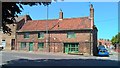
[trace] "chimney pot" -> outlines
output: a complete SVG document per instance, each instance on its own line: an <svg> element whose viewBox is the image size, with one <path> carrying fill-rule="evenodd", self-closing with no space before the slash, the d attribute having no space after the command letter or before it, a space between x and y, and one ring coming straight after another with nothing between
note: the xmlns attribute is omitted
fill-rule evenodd
<svg viewBox="0 0 120 68"><path fill-rule="evenodd" d="M90 14L91 24L91 28L93 28L94 24L94 9L92 4L90 4Z"/></svg>
<svg viewBox="0 0 120 68"><path fill-rule="evenodd" d="M59 19L62 20L63 18L63 13L61 9L60 10L59 15Z"/></svg>

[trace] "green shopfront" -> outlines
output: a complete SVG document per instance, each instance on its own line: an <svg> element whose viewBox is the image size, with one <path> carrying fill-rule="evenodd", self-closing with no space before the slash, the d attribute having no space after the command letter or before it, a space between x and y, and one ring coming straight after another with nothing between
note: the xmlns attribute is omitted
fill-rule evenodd
<svg viewBox="0 0 120 68"><path fill-rule="evenodd" d="M64 53L68 54L69 53L78 53L79 51L79 43L64 43Z"/></svg>

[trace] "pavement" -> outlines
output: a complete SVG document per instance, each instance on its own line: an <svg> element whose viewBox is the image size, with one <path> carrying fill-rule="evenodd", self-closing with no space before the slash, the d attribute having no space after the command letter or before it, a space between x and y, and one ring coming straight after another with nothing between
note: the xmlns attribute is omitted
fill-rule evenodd
<svg viewBox="0 0 120 68"><path fill-rule="evenodd" d="M118 66L118 61L119 63L118 57L118 53L116 52L110 52L113 53L109 56L111 57L103 57L91 56L75 55L70 55L62 53L56 53L40 52L34 52L18 51L4 51L0 52L0 54L1 60L0 58L1 62L2 60L1 65L8 66L12 66L10 65L15 66Z"/></svg>

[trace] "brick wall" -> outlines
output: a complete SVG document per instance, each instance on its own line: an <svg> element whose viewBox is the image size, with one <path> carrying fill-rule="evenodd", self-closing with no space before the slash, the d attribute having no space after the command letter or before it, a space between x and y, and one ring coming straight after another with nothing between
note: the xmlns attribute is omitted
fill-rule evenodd
<svg viewBox="0 0 120 68"><path fill-rule="evenodd" d="M12 30L11 35L2 33L2 40L5 40L6 41L6 45L5 49L7 50L11 50L11 39L15 39L15 36L16 32L15 34L16 30L16 23L15 25L11 24L10 25L6 25L10 28L11 28L11 32Z"/></svg>
<svg viewBox="0 0 120 68"><path fill-rule="evenodd" d="M98 30L97 29L93 29L93 50L92 48L93 52L93 55L97 55L98 51L97 53L98 50L97 45L98 44L97 41L97 32Z"/></svg>
<svg viewBox="0 0 120 68"><path fill-rule="evenodd" d="M25 18L26 20L30 20L32 19L28 16L25 16L21 21L17 22L17 24L12 25L14 24L7 24L8 27L11 28L11 32L12 30L11 35L7 34L3 34L1 31L0 36L2 36L0 39L0 43L3 39L4 40L6 41L6 45L5 50L11 50L11 40L14 39L15 39L15 45L17 45L16 42L16 31L20 29L21 29L25 22ZM16 49L17 49L17 48L16 47Z"/></svg>
<svg viewBox="0 0 120 68"><path fill-rule="evenodd" d="M43 35L45 36L44 39L38 39L38 33L36 32L32 32L30 33L30 37L27 39L24 38L24 33L18 33L17 38L17 43L24 42L28 42L26 43L33 42L34 42L35 46L34 44L34 51L46 51L47 50L51 52L64 52L64 43L79 43L79 52L84 53L89 53L90 55L91 51L90 44L90 40L92 37L90 39L90 31L74 31L76 34L76 38L67 38L67 32L71 32L70 31L66 31L64 32L50 32L49 35L49 42L51 43L47 43L51 46L47 48L49 49L46 49L46 42L45 44L46 40L46 34ZM37 47L37 43L39 42L44 42L44 46L45 45L43 50L38 50ZM20 46L20 44L16 45L19 46Z"/></svg>

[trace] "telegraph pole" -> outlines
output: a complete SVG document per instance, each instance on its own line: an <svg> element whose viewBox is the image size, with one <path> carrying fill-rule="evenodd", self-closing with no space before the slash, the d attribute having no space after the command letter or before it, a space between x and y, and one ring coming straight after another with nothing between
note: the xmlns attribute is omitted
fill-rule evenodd
<svg viewBox="0 0 120 68"><path fill-rule="evenodd" d="M46 51L49 51L48 38L48 4L47 7L47 11L46 15L47 13L46 25Z"/></svg>

